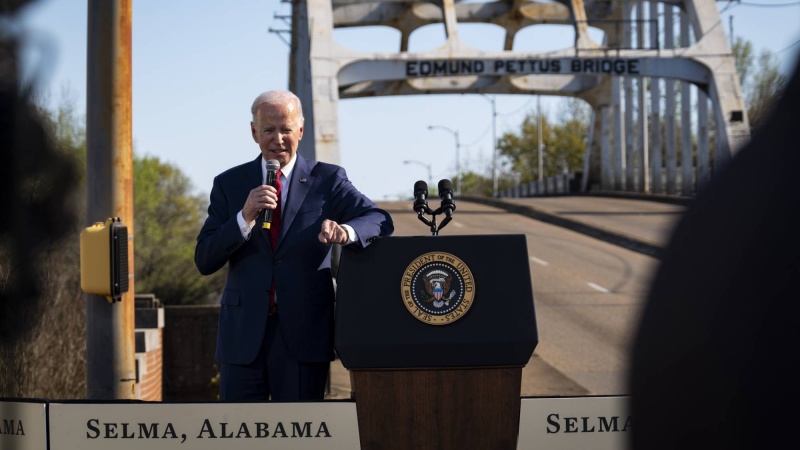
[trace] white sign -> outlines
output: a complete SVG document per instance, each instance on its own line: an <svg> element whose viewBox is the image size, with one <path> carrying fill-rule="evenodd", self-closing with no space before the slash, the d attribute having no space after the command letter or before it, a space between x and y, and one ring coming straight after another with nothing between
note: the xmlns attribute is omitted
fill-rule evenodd
<svg viewBox="0 0 800 450"><path fill-rule="evenodd" d="M0 449L27 450L47 450L46 405L42 403L7 401L0 400Z"/></svg>
<svg viewBox="0 0 800 450"><path fill-rule="evenodd" d="M572 450L619 450L626 449L632 425L629 410L629 397L566 397L562 398L525 398L521 399L520 424L518 450L536 449L541 450L567 449Z"/></svg>
<svg viewBox="0 0 800 450"><path fill-rule="evenodd" d="M313 403L216 403L180 404L146 403L110 404L50 403L50 446L51 450L134 449L264 449L334 449L351 450L360 448L355 404L351 402L317 402Z"/></svg>

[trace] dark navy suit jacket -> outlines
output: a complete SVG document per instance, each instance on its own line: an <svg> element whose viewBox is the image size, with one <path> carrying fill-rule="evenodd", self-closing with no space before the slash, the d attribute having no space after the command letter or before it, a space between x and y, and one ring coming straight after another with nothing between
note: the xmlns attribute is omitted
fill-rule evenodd
<svg viewBox="0 0 800 450"><path fill-rule="evenodd" d="M260 154L254 161L229 169L215 178L210 197L208 216L198 236L194 261L202 275L212 274L228 263L227 281L222 295L216 353L217 362L228 364L248 364L255 360L261 345L266 327L269 291L274 278L280 311L280 326L288 345L289 355L299 361L320 362L333 360L333 335L334 289L331 274L331 246L319 242L318 237L322 222L327 219L352 226L358 236L358 241L350 245L366 246L376 237L390 235L393 231L393 223L388 213L380 209L350 183L343 168L330 164L310 161L297 154L284 209L277 248L270 247L268 230L262 230L260 216L247 241L242 237L236 218L252 189L263 183Z"/></svg>

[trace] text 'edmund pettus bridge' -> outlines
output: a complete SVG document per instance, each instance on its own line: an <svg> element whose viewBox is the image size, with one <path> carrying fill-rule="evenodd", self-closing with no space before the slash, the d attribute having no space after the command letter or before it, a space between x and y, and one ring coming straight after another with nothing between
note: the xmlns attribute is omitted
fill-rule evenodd
<svg viewBox="0 0 800 450"><path fill-rule="evenodd" d="M640 75L640 58L572 58L546 59L528 58L524 59L452 59L430 60L411 60L405 62L405 74L409 77L475 75L532 74L597 74Z"/></svg>

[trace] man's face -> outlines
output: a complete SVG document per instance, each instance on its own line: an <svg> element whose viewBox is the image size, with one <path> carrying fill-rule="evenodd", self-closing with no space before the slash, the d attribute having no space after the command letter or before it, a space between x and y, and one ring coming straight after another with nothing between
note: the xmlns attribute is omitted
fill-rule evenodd
<svg viewBox="0 0 800 450"><path fill-rule="evenodd" d="M303 125L295 109L285 105L262 104L257 108L255 122L251 122L251 132L254 140L259 146L265 160L275 159L279 161L282 168L294 157L303 134Z"/></svg>

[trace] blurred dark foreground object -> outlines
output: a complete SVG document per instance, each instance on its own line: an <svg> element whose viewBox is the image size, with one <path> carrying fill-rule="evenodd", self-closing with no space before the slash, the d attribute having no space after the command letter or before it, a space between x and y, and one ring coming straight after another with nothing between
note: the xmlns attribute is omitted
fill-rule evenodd
<svg viewBox="0 0 800 450"><path fill-rule="evenodd" d="M11 24L16 20L13 16L27 1L0 1L0 345L15 341L34 327L45 299L38 298L41 290L36 268L42 251L74 229L76 221L75 192L77 181L76 169L71 159L57 149L46 131L41 117L32 102L30 92L20 87L19 41L15 37Z"/></svg>
<svg viewBox="0 0 800 450"><path fill-rule="evenodd" d="M747 145L697 198L677 227L653 283L634 344L630 386L634 424L631 443L633 449L778 449L795 440L795 427L800 417L800 397L796 367L800 366L800 188L800 68L799 64L770 118Z"/></svg>

